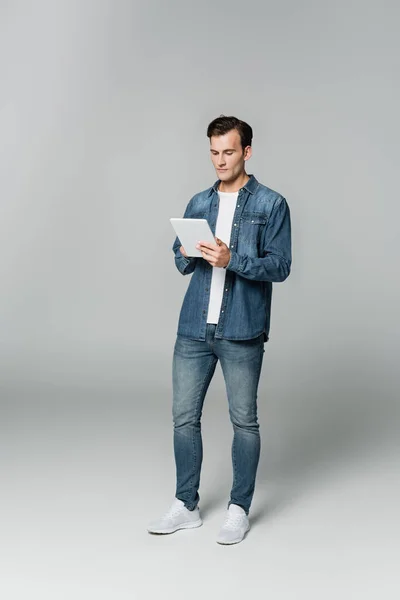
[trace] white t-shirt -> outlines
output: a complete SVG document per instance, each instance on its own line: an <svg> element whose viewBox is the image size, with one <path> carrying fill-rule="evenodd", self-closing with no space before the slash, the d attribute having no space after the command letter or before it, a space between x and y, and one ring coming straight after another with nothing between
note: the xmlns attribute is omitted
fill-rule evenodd
<svg viewBox="0 0 400 600"><path fill-rule="evenodd" d="M238 192L231 193L218 191L219 199L219 207L215 232L215 237L221 239L229 248L233 218L236 206ZM213 267L208 312L207 323L218 323L224 290L224 286L226 273L226 269L222 267Z"/></svg>

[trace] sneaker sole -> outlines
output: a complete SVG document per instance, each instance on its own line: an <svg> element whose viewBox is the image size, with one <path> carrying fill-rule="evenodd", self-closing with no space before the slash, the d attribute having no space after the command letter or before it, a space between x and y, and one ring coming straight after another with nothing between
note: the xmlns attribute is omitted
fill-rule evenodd
<svg viewBox="0 0 400 600"><path fill-rule="evenodd" d="M245 532L242 538L232 541L222 541L216 540L218 544L223 545L231 545L239 543L245 538L247 534L250 529L250 526Z"/></svg>
<svg viewBox="0 0 400 600"><path fill-rule="evenodd" d="M177 526L173 528L163 529L147 529L148 532L154 534L168 534L173 533L181 529L188 529L200 527L203 523L202 524L202 520L197 520L197 521L182 523Z"/></svg>

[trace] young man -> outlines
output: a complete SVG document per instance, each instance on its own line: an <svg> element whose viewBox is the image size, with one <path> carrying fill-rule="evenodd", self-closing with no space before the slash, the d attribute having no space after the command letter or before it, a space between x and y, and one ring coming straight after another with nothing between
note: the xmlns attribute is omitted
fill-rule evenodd
<svg viewBox="0 0 400 600"><path fill-rule="evenodd" d="M210 140L211 159L218 177L213 186L193 196L183 216L189 218L206 218L216 239L216 244L199 242L202 257L188 257L177 237L173 245L176 267L184 275L193 273L181 309L173 358L173 399L174 451L177 477L175 498L168 510L161 518L149 525L148 531L152 533L171 533L179 529L199 527L202 523L198 506L200 475L202 460L201 416L204 399L218 360L221 364L226 387L233 432L232 455L233 483L225 519L217 538L219 544L233 544L241 541L249 529L248 515L253 496L260 451L260 439L257 415L257 392L265 345L269 335L272 282L282 282L289 276L291 265L291 232L289 207L283 196L258 182L254 176L245 172L245 164L252 154L252 128L238 118L222 116L209 123L207 134Z"/></svg>

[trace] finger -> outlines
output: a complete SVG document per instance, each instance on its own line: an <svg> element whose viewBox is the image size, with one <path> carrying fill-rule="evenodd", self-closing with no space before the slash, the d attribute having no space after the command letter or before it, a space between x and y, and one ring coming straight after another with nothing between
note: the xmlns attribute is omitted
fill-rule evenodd
<svg viewBox="0 0 400 600"><path fill-rule="evenodd" d="M216 246L205 246L201 248L206 251L208 253L213 253L213 254L221 252L220 251L220 247Z"/></svg>
<svg viewBox="0 0 400 600"><path fill-rule="evenodd" d="M199 246L206 248L212 249L214 250L218 248L217 244L213 244L208 242L204 242L200 241L199 244Z"/></svg>
<svg viewBox="0 0 400 600"><path fill-rule="evenodd" d="M214 250L208 249L203 249L201 250L206 256L216 258L217 254Z"/></svg>

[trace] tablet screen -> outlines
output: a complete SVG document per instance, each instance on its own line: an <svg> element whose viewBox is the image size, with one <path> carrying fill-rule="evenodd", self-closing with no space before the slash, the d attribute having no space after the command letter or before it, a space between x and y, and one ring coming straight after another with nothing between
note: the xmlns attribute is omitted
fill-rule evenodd
<svg viewBox="0 0 400 600"><path fill-rule="evenodd" d="M191 257L201 257L202 255L200 250L196 249L196 245L201 241L207 242L215 244L215 238L206 219L178 218L171 218L170 221L187 255Z"/></svg>

